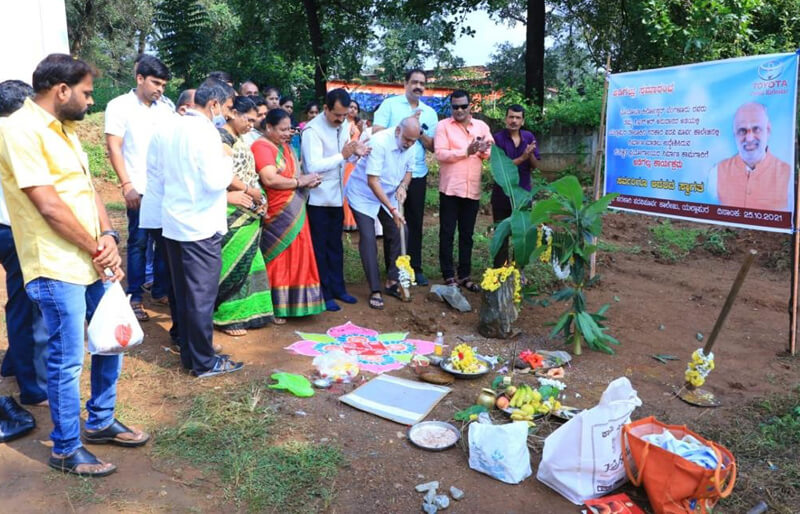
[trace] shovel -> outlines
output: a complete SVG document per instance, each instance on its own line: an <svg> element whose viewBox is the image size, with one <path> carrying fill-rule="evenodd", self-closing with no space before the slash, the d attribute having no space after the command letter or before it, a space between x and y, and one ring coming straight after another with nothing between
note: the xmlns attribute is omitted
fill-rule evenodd
<svg viewBox="0 0 800 514"><path fill-rule="evenodd" d="M410 264L410 257L407 253L406 242L406 232L405 227L400 227L401 251L401 255L396 258L396 265L398 269L398 277L399 291L402 301L407 302L411 301L410 287L415 281L415 273ZM403 204L400 201L398 207L400 216L403 217Z"/></svg>
<svg viewBox="0 0 800 514"><path fill-rule="evenodd" d="M705 356L709 355L742 285L757 254L757 250L751 249L741 267L736 277L726 300L722 308L710 335L702 351ZM687 382L676 393L679 398L689 404L700 407L717 407L721 404L712 391L700 388L696 388Z"/></svg>

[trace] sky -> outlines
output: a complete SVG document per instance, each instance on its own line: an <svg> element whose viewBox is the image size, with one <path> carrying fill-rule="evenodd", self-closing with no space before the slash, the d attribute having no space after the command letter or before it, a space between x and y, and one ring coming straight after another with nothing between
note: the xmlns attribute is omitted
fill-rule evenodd
<svg viewBox="0 0 800 514"><path fill-rule="evenodd" d="M516 46L520 45L525 42L526 30L525 26L519 23L512 27L490 20L487 11L479 10L467 15L465 24L475 30L475 37L462 36L457 39L454 49L455 55L464 59L466 65L486 65L490 60L490 56L495 50L497 44L509 41Z"/></svg>

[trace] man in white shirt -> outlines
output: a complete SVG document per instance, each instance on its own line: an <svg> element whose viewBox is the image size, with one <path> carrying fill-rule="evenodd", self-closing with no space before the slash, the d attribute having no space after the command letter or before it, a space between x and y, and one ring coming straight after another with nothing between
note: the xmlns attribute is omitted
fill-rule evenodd
<svg viewBox="0 0 800 514"><path fill-rule="evenodd" d="M433 139L438 119L435 110L423 102L421 98L425 91L428 76L424 70L416 68L406 71L404 83L405 94L386 98L375 112L372 133L375 134L386 128L393 128L406 117L413 115L419 118L421 130L418 141L414 148L414 167L412 178L404 205L409 237L408 250L411 260L411 265L415 272L417 284L421 286L428 286L428 280L423 273L422 264L422 237L428 167L426 161L426 152L433 152Z"/></svg>
<svg viewBox="0 0 800 514"><path fill-rule="evenodd" d="M174 120L170 130L157 132L149 150L148 167L160 170L160 174L151 174L153 181L148 186L148 195L163 198L161 205L161 224L177 306L182 365L199 377L208 377L240 370L244 364L215 353L213 347L213 316L221 268L221 239L227 231L226 212L226 191L233 178L232 159L223 152L215 124L231 114L235 91L225 83L215 79L207 79L195 91L195 108L188 110L185 115Z"/></svg>
<svg viewBox="0 0 800 514"><path fill-rule="evenodd" d="M6 377L15 376L20 392L20 404L47 404L47 372L46 367L48 332L44 324L41 313L25 292L21 267L16 250L6 202L0 185L0 263L5 271L6 281L7 303L5 307L8 347L0 368L0 375ZM22 81L10 80L0 83L0 124L11 114L19 109L27 98L33 96L33 88Z"/></svg>
<svg viewBox="0 0 800 514"><path fill-rule="evenodd" d="M359 161L347 184L346 195L359 231L359 252L371 291L369 307L381 310L384 305L381 291L375 228L375 219L379 220L383 228L385 265L388 272L385 293L399 297L397 259L401 251L400 230L405 230L405 220L398 210L398 202L404 202L412 178L414 152L410 150L420 137L420 122L414 115L401 121L395 129L381 131L370 139L371 154Z"/></svg>
<svg viewBox="0 0 800 514"><path fill-rule="evenodd" d="M146 231L140 228L139 212L142 195L146 192L146 166L147 152L151 137L156 128L175 114L166 103L160 101L170 74L168 68L158 59L149 55L141 55L136 66L137 87L129 92L114 99L108 105L105 112L105 132L109 158L118 178L127 209L128 225L127 263L128 289L132 308L140 321L147 321L149 317L142 305L143 292L142 287L146 281L146 254L148 239ZM157 254L154 258L154 281L152 295L155 299L167 297L169 285L165 283L165 264Z"/></svg>
<svg viewBox="0 0 800 514"><path fill-rule="evenodd" d="M344 215L343 210L343 169L346 161L353 160L369 152L363 143L349 141L350 136L349 125L346 119L351 96L342 88L330 90L326 96L324 112L307 123L303 130L301 146L303 174L318 173L323 177L319 187L310 190L307 213L315 254L327 311L337 311L341 309L334 299L338 299L346 303L356 303L356 298L346 292L343 271L343 249L342 240Z"/></svg>

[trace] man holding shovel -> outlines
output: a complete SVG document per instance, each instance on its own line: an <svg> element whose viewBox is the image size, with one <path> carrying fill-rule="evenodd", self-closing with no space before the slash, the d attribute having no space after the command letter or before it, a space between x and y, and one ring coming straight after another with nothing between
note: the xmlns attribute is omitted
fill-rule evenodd
<svg viewBox="0 0 800 514"><path fill-rule="evenodd" d="M370 153L359 161L348 182L345 193L353 213L360 236L359 251L371 291L369 307L381 310L384 306L381 290L375 230L375 218L381 223L384 233L384 253L387 276L384 292L402 299L396 262L401 250L401 240L406 234L405 219L397 206L405 201L414 166L412 148L420 136L420 125L417 117L412 116L402 120L395 129L382 131L372 137L368 144L372 149Z"/></svg>

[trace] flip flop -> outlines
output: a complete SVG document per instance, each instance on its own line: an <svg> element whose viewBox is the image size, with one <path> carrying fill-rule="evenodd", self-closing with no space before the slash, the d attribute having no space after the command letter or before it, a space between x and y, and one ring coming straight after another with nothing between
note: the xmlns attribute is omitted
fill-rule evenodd
<svg viewBox="0 0 800 514"><path fill-rule="evenodd" d="M378 310L384 310L384 302L381 296L376 296L381 294L377 292L372 294L369 299L369 307Z"/></svg>
<svg viewBox="0 0 800 514"><path fill-rule="evenodd" d="M151 437L142 431L142 438L138 440L134 440L122 439L118 437L121 434L134 432L115 418L111 425L101 430L95 432L83 431L83 437L84 441L89 444L111 444L124 447L136 447L144 445Z"/></svg>
<svg viewBox="0 0 800 514"><path fill-rule="evenodd" d="M385 294L387 294L396 298L402 300L403 298L399 290L399 283L396 283L391 286L385 287L384 290Z"/></svg>
<svg viewBox="0 0 800 514"><path fill-rule="evenodd" d="M102 477L107 476L116 471L116 466L112 465L112 467L104 471L92 472L79 472L75 469L82 464L103 465L94 455L85 448L81 447L70 455L62 458L55 457L51 455L48 461L48 466L64 473L87 477Z"/></svg>
<svg viewBox="0 0 800 514"><path fill-rule="evenodd" d="M458 281L458 285L472 292L480 292L480 287L468 277Z"/></svg>

